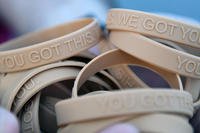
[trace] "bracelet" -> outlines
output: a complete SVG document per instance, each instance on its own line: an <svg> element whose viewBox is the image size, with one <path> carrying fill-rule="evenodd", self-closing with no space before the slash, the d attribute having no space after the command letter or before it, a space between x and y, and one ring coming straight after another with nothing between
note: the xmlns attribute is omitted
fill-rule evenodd
<svg viewBox="0 0 200 133"><path fill-rule="evenodd" d="M108 69L109 72L113 75L123 88L132 88L137 87L135 88L144 87L148 87L148 85L141 80L134 72L135 71L130 70L130 68L126 65L119 65L117 66L113 66L113 67ZM115 49L112 44L108 41L106 40L104 40L100 42L98 46L99 46L99 51L100 49L101 53L105 53L105 52L110 50Z"/></svg>
<svg viewBox="0 0 200 133"><path fill-rule="evenodd" d="M77 88L78 90L85 81L86 81L89 76L94 74L99 71L108 67L121 64L132 64L142 66L146 66L144 67L148 68L152 69L160 74L164 79L168 81L169 85L173 88L177 88L181 90L183 90L182 84L181 80L179 76L175 74L164 70L159 68L160 67L153 66L150 64L142 61L120 50L111 50L93 59L92 61L85 65L85 67L81 70L74 83L73 91L72 92L72 96L77 97Z"/></svg>
<svg viewBox="0 0 200 133"><path fill-rule="evenodd" d="M192 96L188 93L183 91L181 92L177 90L164 90L142 89L136 90L128 90L118 91L101 94L91 96L84 96L67 100L63 100L57 103L55 107L56 108L57 120L59 126L66 125L66 124L92 120L96 119L100 119L109 117L124 116L134 114L141 114L158 112L173 113L181 114L190 117L193 115L193 105ZM84 108L81 107L84 105Z"/></svg>
<svg viewBox="0 0 200 133"><path fill-rule="evenodd" d="M99 76L102 78L103 78L103 80L112 86L114 87L112 88L122 88L121 83L120 84L116 78L115 76L114 78L112 73L110 74L105 71L100 72L103 74L99 75L98 74L97 72L98 77ZM75 56L72 56L74 57L67 59L69 60L78 61L86 63L86 64L91 60L96 57L95 55L88 51L84 52L82 52L79 54Z"/></svg>
<svg viewBox="0 0 200 133"><path fill-rule="evenodd" d="M111 9L108 14L106 23L107 25L107 29L112 30L117 30L130 31L152 37L161 38L166 40L170 40L179 43L184 44L189 46L194 47L200 48L200 27L184 23L167 18L157 15L140 11L131 10L123 9Z"/></svg>
<svg viewBox="0 0 200 133"><path fill-rule="evenodd" d="M187 119L183 117L185 116L180 116L172 114L156 113L157 114L151 113L153 114L146 114L134 116L124 117L120 117L104 119L95 120L91 121L87 121L76 123L72 123L63 127L58 128L58 133L76 133L83 132L92 133L96 133L100 132L105 129L116 124L123 123L134 125L140 132L145 133L193 133L193 129L192 128L187 121Z"/></svg>
<svg viewBox="0 0 200 133"><path fill-rule="evenodd" d="M162 45L159 43L141 35L129 32L117 31L112 31L110 35L110 40L115 46L129 54L149 63L169 71L182 75L194 78L200 79L200 58L195 56L175 49ZM148 52L148 54L145 53L145 48ZM163 55L158 57L160 58L157 58L158 55ZM167 63L166 60L170 60Z"/></svg>
<svg viewBox="0 0 200 133"><path fill-rule="evenodd" d="M91 47L99 42L101 36L101 32L96 20L87 18L89 19L83 19L64 24L53 28L38 32L30 34L3 44L0 48L0 73L13 72L32 68L51 63L65 59L77 54ZM34 45L31 43L37 43Z"/></svg>

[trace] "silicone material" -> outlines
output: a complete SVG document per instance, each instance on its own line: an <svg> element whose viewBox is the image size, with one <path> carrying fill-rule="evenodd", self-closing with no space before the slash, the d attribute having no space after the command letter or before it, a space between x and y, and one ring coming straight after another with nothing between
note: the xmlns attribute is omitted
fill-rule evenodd
<svg viewBox="0 0 200 133"><path fill-rule="evenodd" d="M168 81L172 88L176 88L182 90L183 90L182 85L182 83L179 76L173 73L171 73L162 69L161 69L158 67L156 67L137 59L130 55L120 50L111 50L95 58L86 65L84 67L80 72L76 79L76 80L74 83L73 92L72 92L74 97L77 97L77 89L79 89L82 84L86 81L88 77L102 70L103 69L108 68L108 67L120 64L131 64L144 66L152 69L158 72L164 79Z"/></svg>
<svg viewBox="0 0 200 133"><path fill-rule="evenodd" d="M101 37L101 33L100 28L96 20L87 18L89 19L83 19L64 24L59 26L42 31L26 35L1 45L0 50L0 72L2 73L9 72L13 72L32 68L51 63L65 59L75 55L93 46L98 43ZM35 46L31 44L36 43Z"/></svg>
<svg viewBox="0 0 200 133"><path fill-rule="evenodd" d="M178 42L178 43L187 45L193 47L200 48L200 27L198 26L187 24L182 22L167 18L157 15L140 11L131 10L125 9L112 9L108 12L106 25L109 30L117 30L130 31L148 36L170 40L174 42Z"/></svg>
<svg viewBox="0 0 200 133"><path fill-rule="evenodd" d="M200 58L196 56L177 50L161 44L148 38L138 34L130 32L118 31L112 31L110 35L110 40L115 46L129 54L146 62L172 72L175 73L186 76L195 78L200 79ZM163 55L158 57L158 55ZM165 61L168 60L170 61Z"/></svg>
<svg viewBox="0 0 200 133"><path fill-rule="evenodd" d="M185 118L185 117L172 114L156 113L157 114L151 113L153 114L146 114L134 116L113 118L103 119L88 121L70 124L64 127L59 128L58 133L78 133L83 132L92 133L96 133L100 132L110 126L120 123L127 123L133 125L137 128L138 128L141 133L193 133L193 129L192 128L189 124L188 122L188 118Z"/></svg>
<svg viewBox="0 0 200 133"><path fill-rule="evenodd" d="M72 56L72 59L67 59L69 60L80 61L86 63L86 64L91 60L97 56L95 55L89 51L84 51L79 54L73 57L75 57L74 59ZM115 78L117 77L113 77L112 72L111 75L107 73L105 72L107 71L103 72L103 75L101 75L101 79L102 77L106 83L107 81L109 85L110 84L114 87L112 88L116 88L114 86L118 85L117 86L117 88L122 88L121 83L119 83L117 79ZM103 43L104 41L105 40L101 41L98 45L100 45L102 41ZM112 81L113 82L108 82L108 81ZM113 83L115 84L112 84Z"/></svg>
<svg viewBox="0 0 200 133"><path fill-rule="evenodd" d="M129 90L117 91L89 96L84 96L61 101L56 104L56 108L57 120L59 126L67 125L67 124L98 119L108 118L120 116L133 115L149 113L163 112L168 113L175 113L181 115L185 115L190 118L193 114L193 105L192 96L187 92L181 92L177 90L163 90L157 89L159 90L147 89L141 89L137 90L135 89L133 90ZM83 109L81 105L85 105Z"/></svg>
<svg viewBox="0 0 200 133"><path fill-rule="evenodd" d="M108 69L109 72L115 77L122 87L122 88L126 88L141 87L147 87L149 86L145 84L135 73L131 70L130 69L127 65L116 65L118 66L114 66ZM106 40L102 40L99 44L98 46L100 51L102 52L100 53L103 53L113 49L116 49L110 42Z"/></svg>

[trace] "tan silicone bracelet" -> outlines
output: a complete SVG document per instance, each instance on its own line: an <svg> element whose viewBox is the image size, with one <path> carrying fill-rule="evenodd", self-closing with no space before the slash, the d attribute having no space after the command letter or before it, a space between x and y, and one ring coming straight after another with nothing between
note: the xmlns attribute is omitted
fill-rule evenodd
<svg viewBox="0 0 200 133"><path fill-rule="evenodd" d="M141 114L157 112L175 113L185 115L189 117L193 116L193 105L192 96L187 92L181 92L177 90L167 90L141 89L135 90L128 90L118 91L100 94L94 95L84 96L67 100L63 100L57 103L55 107L56 108L57 120L59 126L62 126L71 123L86 121L105 118L110 117L124 116L134 114ZM81 106L84 105L84 108Z"/></svg>
<svg viewBox="0 0 200 133"><path fill-rule="evenodd" d="M110 35L110 40L115 46L129 54L138 58L142 60L169 71L182 75L195 78L200 79L200 58L196 56L177 50L161 44L148 38L136 33L119 31L112 31ZM158 59L158 55L163 55L161 56Z"/></svg>
<svg viewBox="0 0 200 133"><path fill-rule="evenodd" d="M133 125L137 128L138 128L141 133L192 133L193 129L192 128L189 124L187 119L182 116L180 116L172 114L156 113L157 114L154 113L150 114L146 114L134 116L124 117L109 118L90 121L86 121L77 123L72 123L64 127L60 127L58 131L58 133L78 133L82 132L93 133L99 133L103 130L104 130L110 126L121 123L125 123Z"/></svg>
<svg viewBox="0 0 200 133"><path fill-rule="evenodd" d="M111 9L108 14L106 23L109 30L118 30L131 31L145 35L158 38L169 40L183 44L193 47L195 47L200 48L200 27L198 26L188 24L178 21L171 19L166 18L158 15L148 13L139 11L124 9Z"/></svg>
<svg viewBox="0 0 200 133"><path fill-rule="evenodd" d="M131 70L130 69L127 65L119 65L117 66L113 66L113 67L108 69L109 72L115 77L122 87L122 88L126 88L143 87L147 87L149 86L145 84L135 73ZM102 40L99 44L98 46L100 51L102 52L100 53L103 53L110 50L115 49L115 48L110 42L106 40Z"/></svg>
<svg viewBox="0 0 200 133"><path fill-rule="evenodd" d="M25 109L21 112L19 113L21 114L20 118L21 132L24 133L30 132L31 133L39 133L40 131L40 127L38 119L39 102L40 100L40 93L39 93L31 99L26 105L24 108Z"/></svg>
<svg viewBox="0 0 200 133"><path fill-rule="evenodd" d="M95 57L97 57L89 51L85 51L83 52L82 52L78 55L74 56L74 59L73 57L67 60L69 60L80 61L86 63L86 64ZM112 82L113 83L115 83L110 85L113 86L113 89L117 84L117 88L122 88L121 83L117 82L120 80L117 80L115 76L114 78L112 72L111 74L104 72L102 76L101 76L105 82L107 82L107 80L109 85L111 82L109 82L109 81L113 81ZM101 42L105 42L104 41L103 39L100 43L102 44Z"/></svg>
<svg viewBox="0 0 200 133"><path fill-rule="evenodd" d="M24 84L25 88L23 87L18 91L17 95L16 95L11 108L13 112L17 114L26 102L33 96L38 92L44 88L59 81L74 79L75 79L78 74L80 70L81 69L75 68L62 67L58 68L54 68L47 71L45 71L34 76L28 81ZM107 84L102 80L95 76L89 80L103 86L107 89L112 89L112 87ZM55 76L50 76L53 75Z"/></svg>
<svg viewBox="0 0 200 133"><path fill-rule="evenodd" d="M0 72L2 73L9 72L13 72L28 69L62 60L72 56L81 52L93 46L99 42L101 35L100 28L96 20L87 18L89 19L83 19L64 24L53 28L38 32L33 33L11 41L4 44L0 47ZM34 45L32 44L37 43Z"/></svg>
<svg viewBox="0 0 200 133"><path fill-rule="evenodd" d="M171 73L160 68L144 62L135 58L132 56L120 50L112 50L102 54L95 58L90 62L86 65L84 67L80 72L75 81L73 89L72 94L74 97L77 97L77 91L81 86L87 79L90 76L101 70L106 68L112 66L120 64L131 64L144 66L154 70L160 74L169 84L172 88L176 88L182 90L183 90L182 84L181 80L179 76L173 73Z"/></svg>

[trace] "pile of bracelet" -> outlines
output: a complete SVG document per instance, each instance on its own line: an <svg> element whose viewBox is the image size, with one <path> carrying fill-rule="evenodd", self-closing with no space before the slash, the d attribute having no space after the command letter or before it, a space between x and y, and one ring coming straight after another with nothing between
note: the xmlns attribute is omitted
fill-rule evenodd
<svg viewBox="0 0 200 133"><path fill-rule="evenodd" d="M103 33L95 19L87 18L78 20L45 30L28 34L0 45L0 105L15 114L19 120L20 128L20 132L24 133L28 132L35 133L43 132L44 133L98 133L110 126L120 123L126 123L134 126L142 133L187 133L200 132L200 68L200 59L198 50L200 47L200 27L195 26L156 15L138 11L122 9L111 9L108 13L106 24L107 32ZM144 80L131 69L130 65L133 66L139 66L154 72L164 79L168 84L170 88L164 87L154 88L144 82ZM101 54L97 55L88 50L93 47L99 50Z"/></svg>

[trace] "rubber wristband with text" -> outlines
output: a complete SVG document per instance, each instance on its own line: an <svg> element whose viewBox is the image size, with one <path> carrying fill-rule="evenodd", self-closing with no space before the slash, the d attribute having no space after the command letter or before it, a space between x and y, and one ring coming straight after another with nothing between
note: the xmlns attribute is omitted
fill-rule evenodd
<svg viewBox="0 0 200 133"><path fill-rule="evenodd" d="M13 72L32 68L51 63L62 60L77 54L93 46L99 42L101 37L101 31L99 26L96 20L87 18L89 19L83 19L64 24L60 25L56 27L41 31L29 34L16 39L5 43L0 46L0 73Z"/></svg>
<svg viewBox="0 0 200 133"><path fill-rule="evenodd" d="M181 114L190 117L193 115L193 105L192 96L187 92L175 90L157 89L158 90L144 88L144 89L125 90L121 91L115 91L99 94L79 97L61 101L56 104L56 108L57 120L59 126L66 125L72 123L97 119L109 118L114 117L138 114L153 113L159 112Z"/></svg>
<svg viewBox="0 0 200 133"><path fill-rule="evenodd" d="M195 56L191 54L174 49L167 46L162 45L161 43L157 42L139 34L130 32L122 31L112 31L110 34L110 41L117 47L127 53L130 54L135 57L151 64L159 67L172 72L175 73L185 76L200 79L200 57ZM159 56L157 55L163 55L161 56L157 57Z"/></svg>
<svg viewBox="0 0 200 133"><path fill-rule="evenodd" d="M107 28L110 30L117 30L130 31L148 36L169 40L183 44L193 47L200 48L200 26L196 26L194 25L188 24L178 21L164 17L154 14L144 12L140 11L124 9L111 9L108 14L107 19Z"/></svg>

